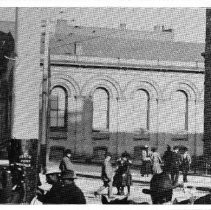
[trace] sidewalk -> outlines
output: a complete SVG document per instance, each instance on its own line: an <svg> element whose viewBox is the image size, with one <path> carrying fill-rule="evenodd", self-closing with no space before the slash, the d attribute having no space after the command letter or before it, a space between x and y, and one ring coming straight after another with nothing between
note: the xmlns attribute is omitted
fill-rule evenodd
<svg viewBox="0 0 211 210"><path fill-rule="evenodd" d="M102 178L101 177L101 166L95 165L90 165L84 164L74 163L75 169L78 176L83 177L98 179ZM204 176L188 175L188 183L184 185L186 186L199 187L209 188L210 187L211 189L211 177L209 176ZM148 177L143 177L140 175L140 171L135 169L132 169L131 171L134 184L135 183L140 183L148 185L151 179L152 175L151 175ZM52 162L48 165L51 167L57 167L59 166L58 163L54 163ZM182 173L179 177L179 181L181 184L182 180Z"/></svg>

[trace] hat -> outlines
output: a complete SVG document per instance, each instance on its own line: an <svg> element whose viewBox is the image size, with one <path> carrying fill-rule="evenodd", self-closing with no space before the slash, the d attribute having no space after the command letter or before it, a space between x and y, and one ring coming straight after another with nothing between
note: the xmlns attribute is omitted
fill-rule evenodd
<svg viewBox="0 0 211 210"><path fill-rule="evenodd" d="M69 154L73 154L72 153L70 149L66 149L64 152L65 155Z"/></svg>
<svg viewBox="0 0 211 210"><path fill-rule="evenodd" d="M72 170L68 170L64 171L61 175L61 178L64 179L77 179L77 177L74 171Z"/></svg>
<svg viewBox="0 0 211 210"><path fill-rule="evenodd" d="M111 153L110 152L106 152L105 155L105 157L109 157L107 156L112 157Z"/></svg>
<svg viewBox="0 0 211 210"><path fill-rule="evenodd" d="M174 146L173 149L176 150L180 148L178 146Z"/></svg>
<svg viewBox="0 0 211 210"><path fill-rule="evenodd" d="M46 173L46 175L51 174L57 174L61 173L61 170L57 168L52 168L54 167L50 168L47 168L45 175Z"/></svg>
<svg viewBox="0 0 211 210"><path fill-rule="evenodd" d="M129 153L128 154L126 150L123 154L122 152L122 156L121 154L122 158L127 157L125 158L130 158L130 154Z"/></svg>
<svg viewBox="0 0 211 210"><path fill-rule="evenodd" d="M143 147L147 148L150 146L146 145Z"/></svg>

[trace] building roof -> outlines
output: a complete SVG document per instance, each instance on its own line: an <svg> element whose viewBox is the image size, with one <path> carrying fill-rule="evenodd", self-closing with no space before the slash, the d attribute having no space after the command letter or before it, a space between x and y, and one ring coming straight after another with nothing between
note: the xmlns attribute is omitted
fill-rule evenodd
<svg viewBox="0 0 211 210"><path fill-rule="evenodd" d="M203 63L204 59L200 54L205 51L205 43L199 43L177 42L173 41L173 31L161 29L161 31L158 26L153 32L127 30L125 27L117 29L100 28L96 27L73 26L67 25L66 21L60 21L57 22L54 36L51 37L50 44L51 53L57 55L74 55L76 54L89 57L112 58L144 60L174 61L183 62L196 62ZM11 31L12 35L15 36L15 23L8 21L0 21L0 31L7 32ZM41 38L41 53L44 53L44 32Z"/></svg>
<svg viewBox="0 0 211 210"><path fill-rule="evenodd" d="M65 54L74 55L75 53L76 47L80 48L80 55L87 56L97 57L112 58L131 59L142 60L152 60L169 61L192 62L204 62L203 58L201 54L205 49L205 44L196 43L176 42L164 42L151 40L123 39L114 38L106 37L92 37L88 36L72 35L73 36L64 39L60 38L52 38L50 42L51 46L51 54Z"/></svg>

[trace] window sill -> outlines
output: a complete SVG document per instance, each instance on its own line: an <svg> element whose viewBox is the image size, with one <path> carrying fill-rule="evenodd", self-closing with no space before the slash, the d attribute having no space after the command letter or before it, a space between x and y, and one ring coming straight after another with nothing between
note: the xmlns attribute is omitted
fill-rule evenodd
<svg viewBox="0 0 211 210"><path fill-rule="evenodd" d="M109 132L101 131L99 132L93 132L92 135L92 139L95 140L109 140L110 134L109 136Z"/></svg>
<svg viewBox="0 0 211 210"><path fill-rule="evenodd" d="M50 132L67 132L67 127L50 127Z"/></svg>

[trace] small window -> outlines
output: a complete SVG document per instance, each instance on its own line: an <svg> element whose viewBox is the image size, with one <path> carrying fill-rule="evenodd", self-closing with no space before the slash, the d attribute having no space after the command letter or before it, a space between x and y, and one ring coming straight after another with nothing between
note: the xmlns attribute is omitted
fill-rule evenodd
<svg viewBox="0 0 211 210"><path fill-rule="evenodd" d="M56 146L52 146L50 149L49 160L52 161L60 161L62 160L65 148L64 147Z"/></svg>
<svg viewBox="0 0 211 210"><path fill-rule="evenodd" d="M107 151L107 147L96 147L93 149L93 153L94 159L100 160L104 160L105 155Z"/></svg>

